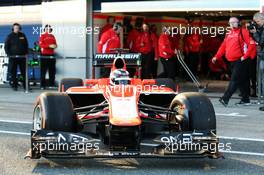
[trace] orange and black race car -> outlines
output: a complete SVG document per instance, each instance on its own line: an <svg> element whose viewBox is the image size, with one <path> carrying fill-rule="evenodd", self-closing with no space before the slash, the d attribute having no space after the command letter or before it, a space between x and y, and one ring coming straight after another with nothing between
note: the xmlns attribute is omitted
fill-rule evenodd
<svg viewBox="0 0 264 175"><path fill-rule="evenodd" d="M61 81L58 94L49 92L43 93L38 97L33 116L33 128L31 132L31 148L28 155L30 158L35 159L43 157L48 158L103 158L110 157L114 158L131 157L166 157L175 158L204 157L219 158L218 145L219 141L216 135L216 121L214 109L210 101L205 95L193 92L187 93L180 93L176 92L175 83L169 79L153 79L143 80L135 78L130 78L129 74L126 70L126 64L123 58L117 57L114 61L109 78L93 79L89 79L85 80L73 78L66 78Z"/></svg>

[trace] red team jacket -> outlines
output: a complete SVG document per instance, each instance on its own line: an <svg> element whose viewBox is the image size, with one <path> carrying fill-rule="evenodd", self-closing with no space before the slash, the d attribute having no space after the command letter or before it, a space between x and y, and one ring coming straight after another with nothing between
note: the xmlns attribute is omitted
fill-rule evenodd
<svg viewBox="0 0 264 175"><path fill-rule="evenodd" d="M200 52L200 38L199 34L189 34L191 35L187 35L184 39L185 52L189 53L190 52Z"/></svg>
<svg viewBox="0 0 264 175"><path fill-rule="evenodd" d="M250 55L250 57L252 60L256 58L257 54L257 46L255 41L253 45L252 43L252 51ZM252 38L251 37L251 39L252 39Z"/></svg>
<svg viewBox="0 0 264 175"><path fill-rule="evenodd" d="M103 33L99 42L98 43L97 50L98 48L98 53L113 53L113 51L111 51L111 49L120 48L120 39L119 37L113 29L112 28Z"/></svg>
<svg viewBox="0 0 264 175"><path fill-rule="evenodd" d="M243 56L244 58L248 58L253 56L254 54L254 46L255 42L253 40L250 36L249 32L246 29L242 28L236 28L238 29L233 29L229 32L226 35L224 40L215 56L217 60L221 59L221 57L225 54L226 57L228 61L232 62L238 60ZM243 34L243 38L242 36Z"/></svg>
<svg viewBox="0 0 264 175"><path fill-rule="evenodd" d="M174 56L174 51L173 44L172 44L170 35L166 34L165 35L164 33L160 35L158 45L159 43L159 56L163 58L168 59Z"/></svg>
<svg viewBox="0 0 264 175"><path fill-rule="evenodd" d="M41 50L41 54L44 55L54 55L54 49L50 48L49 49L49 45L53 44L57 45L56 40L54 36L54 35L51 34L47 32L43 34L40 37L39 45L40 45Z"/></svg>
<svg viewBox="0 0 264 175"><path fill-rule="evenodd" d="M103 34L104 33L113 27L113 25L111 24L105 24L107 25L103 26L100 32L99 37L99 41L101 38L101 37Z"/></svg>
<svg viewBox="0 0 264 175"><path fill-rule="evenodd" d="M139 52L139 47L141 47L137 44L136 43L138 39L139 35L140 37L140 32L138 30L134 29L132 29L128 34L126 42L126 47L130 49L130 52L136 53Z"/></svg>
<svg viewBox="0 0 264 175"><path fill-rule="evenodd" d="M136 48L139 48L139 52L143 54L147 54L151 52L153 48L152 45L151 37L149 32L142 32L138 38L137 39L136 44Z"/></svg>
<svg viewBox="0 0 264 175"><path fill-rule="evenodd" d="M171 38L173 46L173 48L178 50L179 48L180 50L180 44L181 36L177 34L178 35L173 35Z"/></svg>

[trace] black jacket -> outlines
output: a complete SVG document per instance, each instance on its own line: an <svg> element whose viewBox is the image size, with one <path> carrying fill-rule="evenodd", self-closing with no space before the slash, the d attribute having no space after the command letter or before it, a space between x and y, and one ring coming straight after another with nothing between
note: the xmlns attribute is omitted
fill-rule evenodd
<svg viewBox="0 0 264 175"><path fill-rule="evenodd" d="M253 33L253 37L254 39L257 43L258 44L257 49L257 54L259 58L260 59L264 60L264 26L263 26L259 28L258 28L256 33Z"/></svg>
<svg viewBox="0 0 264 175"><path fill-rule="evenodd" d="M26 37L24 33L18 32L20 33L16 33L12 32L7 37L5 43L5 51L8 56L19 55L24 55L28 53L28 42Z"/></svg>

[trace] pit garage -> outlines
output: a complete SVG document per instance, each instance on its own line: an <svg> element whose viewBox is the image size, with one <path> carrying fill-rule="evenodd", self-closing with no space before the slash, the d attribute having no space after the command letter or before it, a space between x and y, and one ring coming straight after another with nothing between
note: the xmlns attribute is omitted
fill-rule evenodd
<svg viewBox="0 0 264 175"><path fill-rule="evenodd" d="M241 1L238 6L237 1L233 0L224 3L219 0L213 2L206 0L205 1L199 0L191 1L193 0L181 1L176 0L172 1L147 1L111 1L111 2L102 0L94 2L93 24L102 28L106 25L109 16L113 16L117 22L121 22L124 26L123 34L121 35L122 41L122 46L126 48L125 43L129 32L135 23L146 22L157 27L157 35L161 34L162 26L168 26L172 32L176 30L175 35L178 41L179 48L184 54L185 50L184 39L190 28L191 27L192 32L196 30L200 35L200 59L198 69L198 76L200 80L228 80L228 69L220 73L217 68L210 67L210 60L215 54L224 38L225 34L228 29L228 19L232 16L239 17L242 21L243 26L252 19L253 15L260 10L259 0L245 1ZM188 79L188 75L182 67L178 64L178 68L177 78L181 81ZM94 48L93 52L96 53L99 35L94 35L93 42ZM157 72L161 73L163 69L161 63L159 63Z"/></svg>
<svg viewBox="0 0 264 175"><path fill-rule="evenodd" d="M60 1L41 1L37 0L32 3L13 6L9 1L6 6L1 7L0 13L3 18L0 19L0 28L1 32L0 39L0 43L3 43L10 30L11 25L15 21L23 24L23 30L26 34L29 40L30 47L33 47L34 43L39 38L38 31L42 25L49 24L59 31L54 34L60 46L56 51L58 57L64 59L58 59L56 81L58 82L64 77L80 77L85 78L92 77L92 59L97 51L97 46L99 35L98 28L100 29L106 25L108 16L114 16L117 21L121 22L125 25L123 33L121 36L123 48L128 33L131 27L135 25L136 21L144 21L157 26L157 34L160 34L162 26L166 26L178 28L183 27L181 32L186 33L187 26L190 25L202 29L203 27L207 29L202 31L200 41L202 46L207 49L202 50L200 55L201 61L207 62L216 51L225 34L216 35L216 28L224 27L228 26L227 21L230 16L239 16L245 22L251 19L253 14L261 9L259 0L243 1L239 2L239 7L237 1L233 0L223 3L219 0L213 2L206 0L205 1L199 0L191 1L193 0L181 1L177 0L169 1L139 1L122 1L118 0L112 1L103 0L93 1L78 0ZM199 69L202 73L198 78L207 80L215 77L209 76L210 68L201 66ZM70 29L74 26L82 34L68 33L60 29ZM180 34L179 39L180 50L184 51L184 34ZM185 71L181 70L179 75L182 80L186 80ZM88 31L86 35L82 32L84 27L87 27ZM162 67L159 63L158 73L162 72ZM215 41L215 45L210 45L209 40ZM212 34L208 38L208 33ZM100 72L97 72L98 77ZM221 80L221 77L216 78Z"/></svg>

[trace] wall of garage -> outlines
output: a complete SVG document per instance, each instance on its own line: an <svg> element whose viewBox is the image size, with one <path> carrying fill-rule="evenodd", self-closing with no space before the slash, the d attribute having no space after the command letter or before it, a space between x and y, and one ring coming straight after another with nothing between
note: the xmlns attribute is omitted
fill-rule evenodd
<svg viewBox="0 0 264 175"><path fill-rule="evenodd" d="M33 32L33 27L37 28L41 26L41 6L39 5L31 5L27 6L4 6L0 7L0 43L4 42L7 36L11 31L11 26L12 28L13 23L17 22L21 24L22 24L22 28L27 37L28 38L30 47L33 47L33 43L38 40L39 36L39 35Z"/></svg>
<svg viewBox="0 0 264 175"><path fill-rule="evenodd" d="M86 78L86 37L85 33L86 23L86 0L69 0L67 1L43 2L41 10L42 14L42 25L49 24L53 27L53 32L56 38L58 45L56 52L58 56L65 57L65 59L57 59L57 71L56 80L58 81L64 77L75 77Z"/></svg>
<svg viewBox="0 0 264 175"><path fill-rule="evenodd" d="M29 41L30 48L32 48L35 41L38 41L41 31L41 27L49 24L53 27L55 36L57 40L58 46L56 50L56 54L60 57L66 57L66 59L58 59L56 66L57 70L56 79L58 81L64 77L78 77L85 78L86 70L86 62L85 58L86 54L86 37L85 33L86 21L86 0L69 0L65 1L60 1L44 2L40 5L12 6L4 6L0 7L0 43L4 43L6 37L11 31L12 24L16 22L21 23L23 31L26 35ZM79 57L77 59L72 57Z"/></svg>

